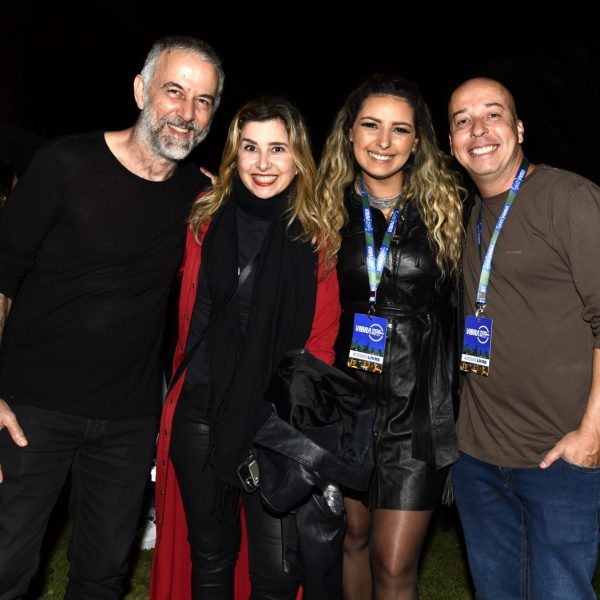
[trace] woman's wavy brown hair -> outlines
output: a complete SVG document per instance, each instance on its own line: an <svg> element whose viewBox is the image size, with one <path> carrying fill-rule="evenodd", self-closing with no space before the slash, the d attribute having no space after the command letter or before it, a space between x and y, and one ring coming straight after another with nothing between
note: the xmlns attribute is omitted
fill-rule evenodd
<svg viewBox="0 0 600 600"><path fill-rule="evenodd" d="M355 159L349 134L365 100L373 96L390 96L407 102L413 109L418 144L405 165L404 194L406 201L413 199L418 203L438 265L443 275L459 275L463 234L461 196L464 192L458 174L450 167L450 158L439 149L430 112L416 84L397 76L377 74L365 81L348 96L337 116L325 144L317 175L317 198L323 207L328 222L339 231L348 218L344 202L344 194L347 187L353 183L360 169ZM337 252L340 242L339 237L333 250Z"/></svg>

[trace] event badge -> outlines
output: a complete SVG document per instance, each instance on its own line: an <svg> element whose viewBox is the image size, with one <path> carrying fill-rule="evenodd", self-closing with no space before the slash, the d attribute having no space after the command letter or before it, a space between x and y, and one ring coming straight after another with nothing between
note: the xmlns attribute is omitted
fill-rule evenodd
<svg viewBox="0 0 600 600"><path fill-rule="evenodd" d="M488 376L489 372L491 349L492 325L492 319L481 316L478 317L470 315L465 319L465 330L460 365L460 371L484 376Z"/></svg>
<svg viewBox="0 0 600 600"><path fill-rule="evenodd" d="M378 373L382 373L387 331L387 319L360 313L356 313L354 318L353 333L347 365L352 368Z"/></svg>

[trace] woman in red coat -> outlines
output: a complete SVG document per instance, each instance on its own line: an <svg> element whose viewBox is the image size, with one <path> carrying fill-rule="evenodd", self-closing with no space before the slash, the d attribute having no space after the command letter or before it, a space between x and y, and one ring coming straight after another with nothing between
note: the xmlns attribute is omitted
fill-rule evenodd
<svg viewBox="0 0 600 600"><path fill-rule="evenodd" d="M317 205L314 198L315 167L304 122L296 107L279 99L263 99L244 105L231 122L218 179L213 189L195 203L190 220L181 293L179 336L174 367L175 371L186 354L193 354L185 370L168 394L161 424L157 464L157 539L152 578L152 599L234 599L234 571L240 543L239 511L242 503L246 517L252 599L295 599L301 574L282 570L281 520L261 505L260 496L243 490L237 468L248 458L252 437L262 423L261 401L274 371L286 351L303 346L331 365L340 313L334 259L340 236L327 218L328 207Z"/></svg>

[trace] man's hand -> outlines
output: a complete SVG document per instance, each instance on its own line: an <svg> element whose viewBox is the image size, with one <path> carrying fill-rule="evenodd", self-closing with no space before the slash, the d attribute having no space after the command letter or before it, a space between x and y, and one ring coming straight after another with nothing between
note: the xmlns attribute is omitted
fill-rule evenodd
<svg viewBox="0 0 600 600"><path fill-rule="evenodd" d="M0 430L6 427L16 445L21 447L26 446L28 443L23 431L19 425L15 414L4 400L0 399ZM0 465L0 484L3 480L3 475Z"/></svg>
<svg viewBox="0 0 600 600"><path fill-rule="evenodd" d="M216 182L218 176L214 174L203 167L200 167L199 170L206 176L211 180L211 184L214 186Z"/></svg>
<svg viewBox="0 0 600 600"><path fill-rule="evenodd" d="M584 467L594 467L600 465L600 433L591 429L587 429L583 430L580 428L576 430L568 433L560 440L555 445L545 456L540 464L540 468L547 468L562 456L567 462Z"/></svg>

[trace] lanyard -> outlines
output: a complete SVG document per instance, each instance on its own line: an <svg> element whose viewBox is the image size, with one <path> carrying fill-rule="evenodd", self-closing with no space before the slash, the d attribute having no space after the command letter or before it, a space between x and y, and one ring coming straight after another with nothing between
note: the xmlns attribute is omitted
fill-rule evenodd
<svg viewBox="0 0 600 600"><path fill-rule="evenodd" d="M477 311L476 315L479 316L483 311L486 305L487 293L491 269L492 259L494 252L496 243L503 226L508 213L518 192L527 172L530 163L528 159L523 157L519 170L512 184L490 240L482 267L478 288L476 300ZM482 235L482 229L481 208L477 224L477 242L481 257Z"/></svg>
<svg viewBox="0 0 600 600"><path fill-rule="evenodd" d="M396 204L392 215L387 227L377 258L375 258L375 250L373 232L372 214L367 192L362 182L359 179L358 184L361 191L366 249L366 258L370 292L369 298L370 306L369 313L371 314L374 310L376 299L376 294L380 281L392 238L394 234L397 224L399 211L398 207L403 195L401 194Z"/></svg>

